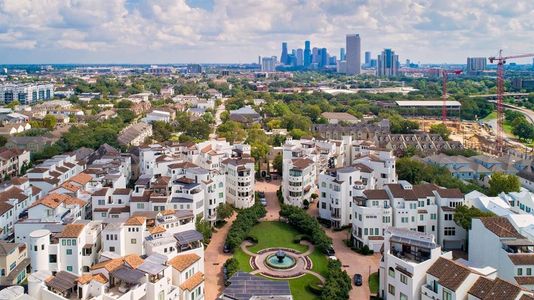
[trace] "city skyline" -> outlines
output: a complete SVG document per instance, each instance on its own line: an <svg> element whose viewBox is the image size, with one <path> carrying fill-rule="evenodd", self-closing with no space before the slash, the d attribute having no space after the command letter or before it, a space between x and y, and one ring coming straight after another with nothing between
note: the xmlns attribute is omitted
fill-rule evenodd
<svg viewBox="0 0 534 300"><path fill-rule="evenodd" d="M303 48L305 39L312 41L312 45L320 45L335 54L344 47L346 34L359 33L362 39L361 49L376 54L389 47L402 54L402 58L421 63L465 63L467 57L492 56L502 47L506 54L528 53L534 50L528 43L534 24L529 15L534 9L534 2L523 0L497 6L490 1L467 3L459 1L427 1L405 0L328 1L322 0L273 2L214 0L165 0L157 1L135 0L87 1L50 1L46 4L28 1L0 0L0 64L35 63L254 63L258 56L279 55L281 42L287 42L290 48ZM517 63L531 63L528 59ZM301 9L293 9L297 4Z"/></svg>

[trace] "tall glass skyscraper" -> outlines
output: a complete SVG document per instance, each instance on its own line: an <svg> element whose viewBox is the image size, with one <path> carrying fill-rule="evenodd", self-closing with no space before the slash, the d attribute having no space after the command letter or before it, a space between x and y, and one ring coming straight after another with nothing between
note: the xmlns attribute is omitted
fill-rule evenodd
<svg viewBox="0 0 534 300"><path fill-rule="evenodd" d="M366 66L370 66L371 60L371 53L370 51L366 51L365 54L365 62L364 62Z"/></svg>
<svg viewBox="0 0 534 300"><path fill-rule="evenodd" d="M304 66L307 67L311 64L311 48L310 41L305 41L304 58L303 57L304 62Z"/></svg>
<svg viewBox="0 0 534 300"><path fill-rule="evenodd" d="M340 59L338 59L342 61L345 60L346 57L345 48L340 48Z"/></svg>
<svg viewBox="0 0 534 300"><path fill-rule="evenodd" d="M282 64L287 65L289 63L288 60L288 53L287 42L283 42L282 45L282 51L280 61Z"/></svg>
<svg viewBox="0 0 534 300"><path fill-rule="evenodd" d="M384 49L380 55L378 55L377 66L377 76L382 77L392 77L398 75L398 70L400 66L399 59L398 55L390 49Z"/></svg>

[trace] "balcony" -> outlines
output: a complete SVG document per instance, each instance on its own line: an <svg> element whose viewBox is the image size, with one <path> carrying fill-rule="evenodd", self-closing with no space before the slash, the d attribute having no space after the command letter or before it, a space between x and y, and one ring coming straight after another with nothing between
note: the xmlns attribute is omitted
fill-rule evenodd
<svg viewBox="0 0 534 300"><path fill-rule="evenodd" d="M421 289L421 299L424 300L428 300L433 299L431 300L436 300L440 299L439 294L438 296L437 291L434 291L433 287L429 285L423 285Z"/></svg>

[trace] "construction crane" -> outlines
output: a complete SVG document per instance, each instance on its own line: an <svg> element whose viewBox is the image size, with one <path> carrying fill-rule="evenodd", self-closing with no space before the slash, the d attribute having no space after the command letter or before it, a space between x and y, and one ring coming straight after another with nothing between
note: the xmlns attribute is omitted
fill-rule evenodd
<svg viewBox="0 0 534 300"><path fill-rule="evenodd" d="M426 73L441 76L442 78L442 98L443 102L442 109L442 122L445 123L447 119L447 90L448 74L454 74L458 75L462 73L462 70L453 70L443 69L431 68L429 69L401 69L400 72L407 73Z"/></svg>
<svg viewBox="0 0 534 300"><path fill-rule="evenodd" d="M504 91L504 65L508 59L534 57L534 53L510 56L503 56L503 50L500 48L498 56L489 57L488 60L492 63L497 62L497 142L496 144L498 153L502 152L503 148L503 104L502 106Z"/></svg>

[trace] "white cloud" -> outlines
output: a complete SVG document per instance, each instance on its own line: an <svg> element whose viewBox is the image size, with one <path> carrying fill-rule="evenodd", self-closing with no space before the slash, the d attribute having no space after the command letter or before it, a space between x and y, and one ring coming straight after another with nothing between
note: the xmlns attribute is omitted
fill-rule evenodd
<svg viewBox="0 0 534 300"><path fill-rule="evenodd" d="M534 30L534 1L530 0L342 0L288 0L284 1L244 0L214 0L212 9L207 10L190 6L186 0L14 0L0 0L0 63L3 57L20 60L16 62L61 60L65 56L80 61L109 61L118 57L123 61L140 62L185 62L189 61L208 62L248 62L256 60L257 55L279 55L281 41L288 41L291 48L303 47L304 40L312 40L312 46L326 47L335 55L343 45L345 33L361 33L363 50L371 50L375 53L385 47L393 48L404 58L429 62L461 62L469 55L487 55L495 53L500 47L527 52L534 50L529 42ZM13 49L28 49L20 54Z"/></svg>

